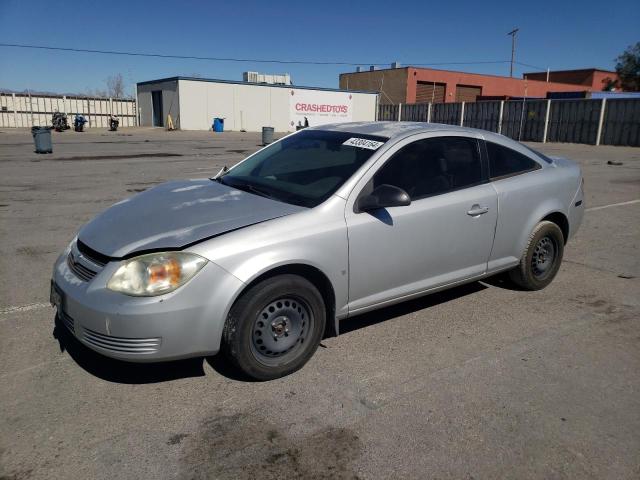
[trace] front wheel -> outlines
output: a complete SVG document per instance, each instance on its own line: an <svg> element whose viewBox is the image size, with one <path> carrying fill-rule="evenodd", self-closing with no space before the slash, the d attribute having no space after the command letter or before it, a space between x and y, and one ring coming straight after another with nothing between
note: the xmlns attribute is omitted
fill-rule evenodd
<svg viewBox="0 0 640 480"><path fill-rule="evenodd" d="M287 375L299 369L309 360L316 350L323 334L326 320L326 310L322 296L316 287L307 280L297 275L286 274L269 278L258 283L242 294L232 308L226 321L223 336L223 348L228 358L240 371L257 380L270 380Z"/></svg>
<svg viewBox="0 0 640 480"><path fill-rule="evenodd" d="M518 266L509 272L510 279L517 285L527 290L540 290L549 285L556 275L560 267L563 255L564 241L563 233L555 223L548 221L542 221L534 229Z"/></svg>

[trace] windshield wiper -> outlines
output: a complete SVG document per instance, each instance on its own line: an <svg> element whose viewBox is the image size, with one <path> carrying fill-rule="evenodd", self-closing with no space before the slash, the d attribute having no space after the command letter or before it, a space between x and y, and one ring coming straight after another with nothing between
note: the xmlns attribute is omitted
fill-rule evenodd
<svg viewBox="0 0 640 480"><path fill-rule="evenodd" d="M229 182L223 180L223 177L213 177L212 180L227 186L241 190L247 191L254 194L271 199L278 200L278 199L268 191L259 187L257 187L252 184L244 182L240 182L234 179L233 181Z"/></svg>
<svg viewBox="0 0 640 480"><path fill-rule="evenodd" d="M277 198L265 190L250 184L241 184L240 189L245 188L254 193L261 196L272 199L276 199Z"/></svg>

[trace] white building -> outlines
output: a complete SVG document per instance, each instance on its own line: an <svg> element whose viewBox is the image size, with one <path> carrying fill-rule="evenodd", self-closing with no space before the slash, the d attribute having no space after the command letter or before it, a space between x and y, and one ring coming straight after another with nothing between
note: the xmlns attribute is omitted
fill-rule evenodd
<svg viewBox="0 0 640 480"><path fill-rule="evenodd" d="M263 126L271 127L280 132L295 131L297 125L304 125L305 117L311 126L329 123L375 120L379 95L375 92L348 91L337 89L258 84L236 81L180 77L137 83L138 109L140 126L167 126L167 116L171 115L175 127L187 130L211 130L214 117L224 118L224 130L241 131L261 131Z"/></svg>

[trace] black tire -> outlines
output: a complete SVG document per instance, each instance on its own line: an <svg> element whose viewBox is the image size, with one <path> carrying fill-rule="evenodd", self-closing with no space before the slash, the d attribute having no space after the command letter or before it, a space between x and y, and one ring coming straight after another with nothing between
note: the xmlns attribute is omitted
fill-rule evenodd
<svg viewBox="0 0 640 480"><path fill-rule="evenodd" d="M552 282L560 267L563 255L564 245L564 236L557 224L549 221L542 221L534 228L518 266L509 272L509 276L512 282L524 289L533 291L543 289Z"/></svg>
<svg viewBox="0 0 640 480"><path fill-rule="evenodd" d="M326 318L326 310L322 296L316 287L309 281L297 275L285 274L266 279L251 287L239 297L233 306L226 321L223 333L223 351L234 366L249 377L261 381L279 378L297 371L313 356L321 340L325 328Z"/></svg>

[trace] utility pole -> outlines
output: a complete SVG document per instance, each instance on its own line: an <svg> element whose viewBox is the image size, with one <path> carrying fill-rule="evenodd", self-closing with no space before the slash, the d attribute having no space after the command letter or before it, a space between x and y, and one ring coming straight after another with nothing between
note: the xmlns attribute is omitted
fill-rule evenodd
<svg viewBox="0 0 640 480"><path fill-rule="evenodd" d="M513 77L513 67L515 55L515 43L516 35L519 30L519 28L514 28L512 31L507 34L508 35L512 36L512 50L511 54L510 73L510 77Z"/></svg>

